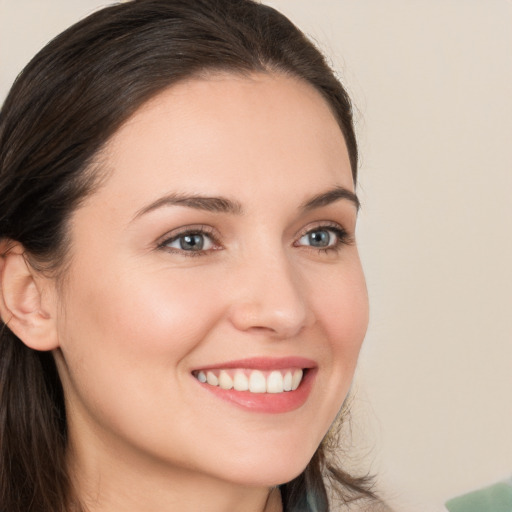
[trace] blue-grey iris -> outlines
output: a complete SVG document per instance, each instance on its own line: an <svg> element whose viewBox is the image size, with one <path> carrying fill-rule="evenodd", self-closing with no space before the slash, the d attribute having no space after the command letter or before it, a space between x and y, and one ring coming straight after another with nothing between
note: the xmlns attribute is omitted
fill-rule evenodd
<svg viewBox="0 0 512 512"><path fill-rule="evenodd" d="M185 235L180 238L180 248L183 250L196 250L198 251L203 249L205 240L203 234L192 234L188 235Z"/></svg>
<svg viewBox="0 0 512 512"><path fill-rule="evenodd" d="M311 246L316 247L325 247L329 246L330 242L330 235L329 231L325 230L320 230L316 231L308 233L308 241Z"/></svg>

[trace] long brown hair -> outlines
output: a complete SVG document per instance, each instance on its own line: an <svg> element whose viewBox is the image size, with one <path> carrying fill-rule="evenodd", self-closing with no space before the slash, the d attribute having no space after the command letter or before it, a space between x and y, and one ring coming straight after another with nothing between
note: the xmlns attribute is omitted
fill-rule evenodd
<svg viewBox="0 0 512 512"><path fill-rule="evenodd" d="M66 257L68 217L84 197L93 192L97 183L94 162L95 157L118 128L147 100L181 80L213 71L224 71L241 74L255 72L280 72L300 78L315 87L329 104L345 137L355 183L358 157L349 97L317 49L289 20L275 10L250 0L135 0L98 11L67 30L47 45L28 65L13 86L0 112L0 240L13 240L22 244L30 260L46 271L58 271L63 268ZM81 509L73 494L65 462L67 436L64 394L51 353L30 350L4 324L0 329L0 510L7 512L62 512ZM280 486L286 512L312 511L327 512L329 508L324 477L339 488L344 501L373 497L366 479L353 478L328 460L323 444L317 451L305 471L294 480Z"/></svg>

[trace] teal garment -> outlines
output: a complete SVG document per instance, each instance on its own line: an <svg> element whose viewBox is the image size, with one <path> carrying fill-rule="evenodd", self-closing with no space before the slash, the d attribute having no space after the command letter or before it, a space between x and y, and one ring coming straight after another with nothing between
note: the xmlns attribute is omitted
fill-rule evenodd
<svg viewBox="0 0 512 512"><path fill-rule="evenodd" d="M502 482L480 490L449 500L446 504L447 509L451 512L512 512L512 484Z"/></svg>

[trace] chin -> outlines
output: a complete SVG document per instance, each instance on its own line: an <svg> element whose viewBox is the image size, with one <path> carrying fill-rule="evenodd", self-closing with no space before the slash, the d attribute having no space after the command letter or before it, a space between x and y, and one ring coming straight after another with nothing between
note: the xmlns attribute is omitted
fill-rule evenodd
<svg viewBox="0 0 512 512"><path fill-rule="evenodd" d="M299 468L297 467L292 467L272 468L272 462L270 461L266 468L262 468L257 474L254 467L249 472L239 473L231 478L229 480L240 486L249 487L275 487L289 482L298 476L305 470L307 463Z"/></svg>
<svg viewBox="0 0 512 512"><path fill-rule="evenodd" d="M289 457L281 453L270 453L264 460L258 459L252 461L245 457L241 460L232 461L230 471L231 474L228 479L240 485L260 487L272 487L286 483L292 480L298 476L304 471L311 459L314 453L309 453L305 454L295 453Z"/></svg>

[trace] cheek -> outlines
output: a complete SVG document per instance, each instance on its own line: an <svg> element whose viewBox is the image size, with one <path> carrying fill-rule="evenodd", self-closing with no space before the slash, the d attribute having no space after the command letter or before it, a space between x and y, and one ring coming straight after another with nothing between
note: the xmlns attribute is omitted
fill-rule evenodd
<svg viewBox="0 0 512 512"><path fill-rule="evenodd" d="M148 273L133 268L127 275L112 273L117 278L107 280L90 275L80 280L87 283L75 283L72 300L68 302L68 318L73 318L72 332L81 331L90 339L102 339L102 345L122 346L123 350L129 352L159 353L164 350L169 353L170 348L178 358L181 352L185 352L207 333L218 316L215 301L207 300L213 296L208 289L208 284L198 276L193 277L185 272L162 272Z"/></svg>
<svg viewBox="0 0 512 512"><path fill-rule="evenodd" d="M317 320L324 330L326 338L329 342L329 348L332 352L336 362L352 372L354 370L362 343L367 330L369 314L368 297L363 273L358 261L353 264L342 268L337 274L331 274L322 290L312 295L315 303L314 307Z"/></svg>
<svg viewBox="0 0 512 512"><path fill-rule="evenodd" d="M60 330L61 348L65 364L59 368L65 390L73 406L83 409L79 416L91 417L98 423L123 432L130 425L139 425L143 417L151 417L158 397L166 397L166 407L172 415L179 413L179 401L173 400L174 393L180 395L186 388L190 376L186 366L187 357L208 335L218 318L216 302L202 297L212 297L203 283L202 294L197 294L198 284L180 273L169 277L169 272L146 273L132 269L122 276L119 271L111 273L112 278L93 272L76 273L70 284L71 293L67 294L65 314ZM139 428L147 428L142 421Z"/></svg>
<svg viewBox="0 0 512 512"><path fill-rule="evenodd" d="M66 295L64 316L60 328L61 346L64 362L59 368L65 391L77 421L90 421L133 440L142 437L151 445L147 439L169 437L167 430L171 420L184 412L183 405L176 397L185 396L190 376L186 366L187 357L208 335L218 320L220 312L211 298L213 293L201 277L202 285L185 272L158 271L153 273L131 267L129 272L121 274L118 269L108 273L105 265L103 271L75 272L69 282L70 293ZM187 418L182 418L182 424L187 426ZM145 432L144 437L136 432Z"/></svg>

